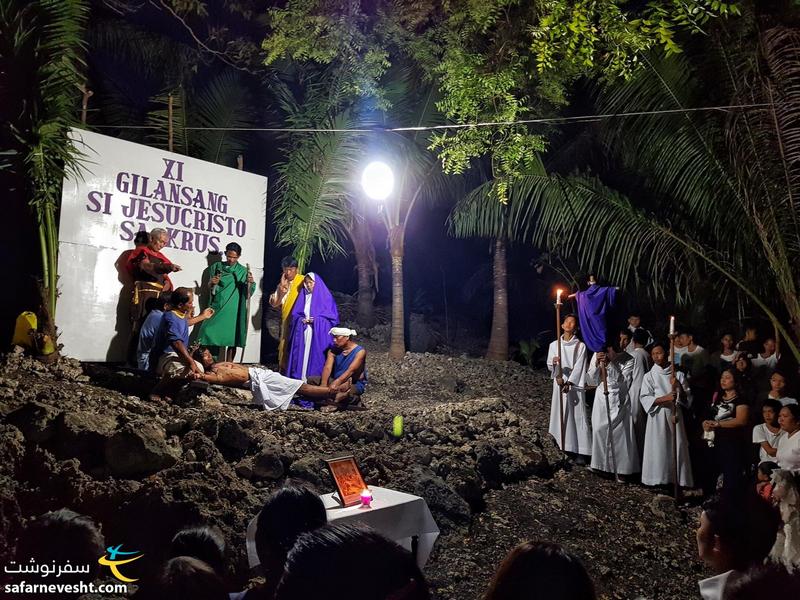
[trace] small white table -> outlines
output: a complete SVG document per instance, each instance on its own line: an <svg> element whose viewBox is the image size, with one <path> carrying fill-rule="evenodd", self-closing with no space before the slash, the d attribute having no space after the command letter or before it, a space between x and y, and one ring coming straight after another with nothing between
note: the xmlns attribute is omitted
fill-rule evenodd
<svg viewBox="0 0 800 600"><path fill-rule="evenodd" d="M363 508L359 505L342 508L332 494L325 494L320 496L326 509L329 523L367 525L410 551L415 551L417 564L421 569L426 564L439 533L439 529L424 499L420 497L381 487L370 486L373 496L370 508ZM255 534L258 514L248 524L246 542L249 567L254 568L260 564L255 549ZM412 547L416 541L416 548Z"/></svg>

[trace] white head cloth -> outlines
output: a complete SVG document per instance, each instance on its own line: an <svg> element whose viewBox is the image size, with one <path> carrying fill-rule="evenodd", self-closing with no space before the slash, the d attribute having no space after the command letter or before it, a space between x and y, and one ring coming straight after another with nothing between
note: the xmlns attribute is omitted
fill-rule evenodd
<svg viewBox="0 0 800 600"><path fill-rule="evenodd" d="M330 329L329 334L335 336L345 336L352 337L357 335L356 331L348 328L342 327L334 327Z"/></svg>

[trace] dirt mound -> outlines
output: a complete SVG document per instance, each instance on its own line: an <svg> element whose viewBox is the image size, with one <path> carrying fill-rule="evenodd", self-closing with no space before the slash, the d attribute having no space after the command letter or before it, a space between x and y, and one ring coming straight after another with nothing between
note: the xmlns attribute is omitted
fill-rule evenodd
<svg viewBox="0 0 800 600"><path fill-rule="evenodd" d="M243 586L248 576L244 547L245 527L269 493L289 477L306 480L325 492L332 488L322 459L340 453L354 453L369 484L395 488L425 497L442 531L427 569L437 598L478 598L500 559L519 540L537 538L561 541L587 560L601 590L608 590L608 597L652 596L656 585L660 598L693 596L700 567L695 561L687 515L674 510L650 509L654 494L640 487L606 482L583 469L560 470L559 456L546 432L551 382L541 374L515 364L428 354L409 354L397 363L368 343L370 383L366 397L369 411L323 415L315 412L266 413L250 407L249 393L222 388L188 389L173 406L146 402L147 383L123 371L66 359L47 366L13 351L0 362L0 541L0 561L7 561L21 527L29 517L64 506L98 519L108 540L133 546L149 555L151 568L156 567L173 534L182 527L206 522L223 530L230 550L231 583ZM405 433L399 440L390 435L394 415L404 416Z"/></svg>

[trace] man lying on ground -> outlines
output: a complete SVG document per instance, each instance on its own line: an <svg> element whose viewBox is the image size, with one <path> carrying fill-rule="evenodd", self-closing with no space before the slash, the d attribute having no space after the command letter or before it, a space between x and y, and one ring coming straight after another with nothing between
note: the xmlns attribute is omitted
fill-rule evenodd
<svg viewBox="0 0 800 600"><path fill-rule="evenodd" d="M193 372L188 378L226 386L247 388L252 391L255 402L263 406L265 410L286 410L296 394L315 399L324 404L347 396L347 391L340 392L334 388L306 384L302 381L286 377L261 366L250 367L232 362L216 362L208 349L200 347L191 356L204 367L205 372Z"/></svg>

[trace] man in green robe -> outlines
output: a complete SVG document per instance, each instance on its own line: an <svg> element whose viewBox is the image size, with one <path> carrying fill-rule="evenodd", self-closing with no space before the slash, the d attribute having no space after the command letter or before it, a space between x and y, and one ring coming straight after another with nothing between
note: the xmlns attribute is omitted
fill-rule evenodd
<svg viewBox="0 0 800 600"><path fill-rule="evenodd" d="M204 322L198 341L202 345L226 349L226 360L230 362L234 360L237 348L244 348L246 344L248 299L255 290L255 283L251 272L240 264L241 246L234 242L227 245L225 249L226 261L212 264L209 268L210 307L215 311L212 318Z"/></svg>

